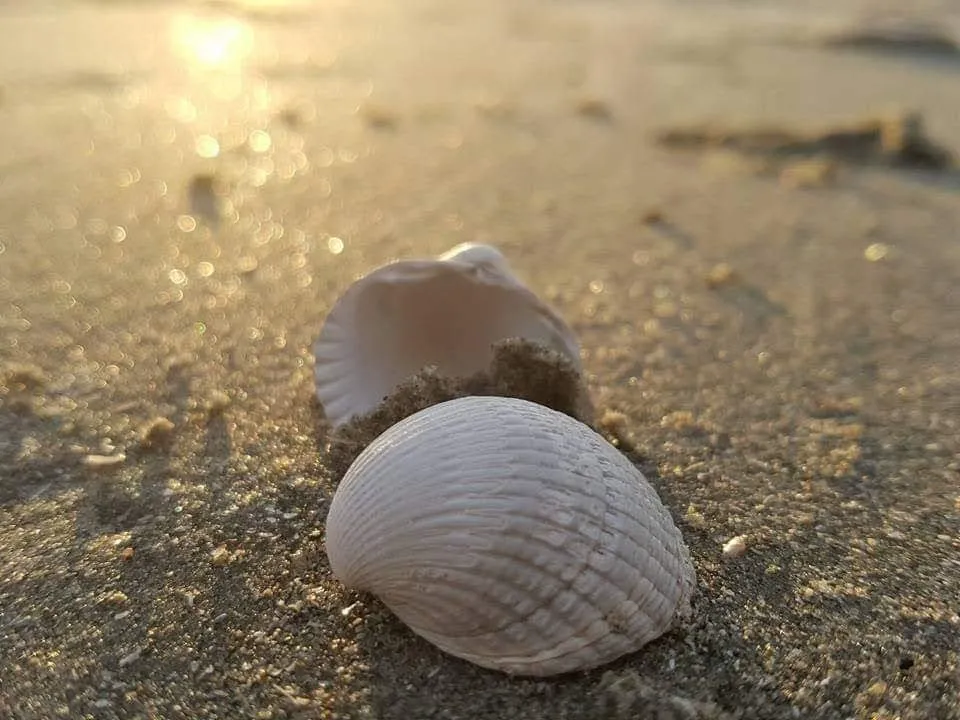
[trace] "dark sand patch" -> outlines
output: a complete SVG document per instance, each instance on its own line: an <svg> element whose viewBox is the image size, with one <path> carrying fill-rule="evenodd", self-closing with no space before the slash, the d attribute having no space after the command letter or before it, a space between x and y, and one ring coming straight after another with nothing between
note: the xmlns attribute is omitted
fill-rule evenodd
<svg viewBox="0 0 960 720"><path fill-rule="evenodd" d="M715 125L708 125L669 129L657 134L657 141L665 147L692 150L722 149L783 162L799 157L810 158L828 158L837 162L858 165L874 164L902 168L945 171L954 167L954 153L927 136L921 116L915 112L889 118L874 118L844 126L810 132L773 126L746 128L727 128Z"/></svg>
<svg viewBox="0 0 960 720"><path fill-rule="evenodd" d="M396 130L400 122L400 118L397 112L388 106L380 104L366 103L360 109L360 113L363 119L369 127L379 130Z"/></svg>
<svg viewBox="0 0 960 720"><path fill-rule="evenodd" d="M403 383L371 412L353 419L331 433L327 451L331 470L335 478L340 478L366 446L391 426L413 414L436 404L461 397L492 395L525 399L548 407L590 424L593 417L593 411L582 376L569 359L536 343L521 339L511 339L494 344L494 356L488 370L465 378L445 377L432 368L426 368L409 380Z"/></svg>
<svg viewBox="0 0 960 720"><path fill-rule="evenodd" d="M912 57L926 59L943 59L960 62L960 46L954 37L939 27L907 26L875 27L855 28L838 33L823 40L822 46L833 49L866 52L897 57Z"/></svg>
<svg viewBox="0 0 960 720"><path fill-rule="evenodd" d="M612 122L614 118L613 110L609 102L599 97L587 95L576 100L575 107L577 114L582 117L601 122Z"/></svg>
<svg viewBox="0 0 960 720"><path fill-rule="evenodd" d="M214 227L219 226L223 213L223 199L229 193L225 182L216 175L208 173L202 173L196 175L191 179L187 189L187 194L191 212Z"/></svg>

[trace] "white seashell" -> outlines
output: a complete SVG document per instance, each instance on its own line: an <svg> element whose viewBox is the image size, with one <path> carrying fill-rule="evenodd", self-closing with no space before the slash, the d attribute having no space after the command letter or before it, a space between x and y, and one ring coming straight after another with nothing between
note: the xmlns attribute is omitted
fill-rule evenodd
<svg viewBox="0 0 960 720"><path fill-rule="evenodd" d="M545 676L596 667L636 650L666 632L688 613L696 577L683 538L654 490L637 468L591 428L561 413L524 400L491 396L462 398L432 406L399 422L376 439L353 463L335 493L326 522L326 548L333 573L345 586L375 594L411 629L446 652L482 666L516 674Z"/></svg>
<svg viewBox="0 0 960 720"><path fill-rule="evenodd" d="M328 315L314 347L316 391L329 421L336 427L375 408L398 384L430 365L449 377L468 377L489 367L494 342L511 338L523 338L537 342L570 358L580 369L579 346L572 331L563 319L514 276L501 252L489 245L463 244L434 259L409 260L390 263L359 279L344 292Z"/></svg>

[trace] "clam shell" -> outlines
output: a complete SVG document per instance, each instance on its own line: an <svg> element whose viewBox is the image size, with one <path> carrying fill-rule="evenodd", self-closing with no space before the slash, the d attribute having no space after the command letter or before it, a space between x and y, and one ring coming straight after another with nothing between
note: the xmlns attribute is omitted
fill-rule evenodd
<svg viewBox="0 0 960 720"><path fill-rule="evenodd" d="M504 339L523 338L537 342L570 358L580 369L579 344L566 322L514 276L502 254L491 245L463 244L434 259L397 261L379 268L352 284L334 304L314 345L316 392L328 419L335 427L373 409L402 382L429 365L448 377L467 377L488 367L493 356L492 344Z"/></svg>
<svg viewBox="0 0 960 720"><path fill-rule="evenodd" d="M682 536L651 485L631 463L597 433L569 416L524 400L491 396L461 398L436 405L402 420L376 439L354 462L334 494L326 523L326 548L333 573L345 586L375 594L412 630L442 650L476 664L514 674L543 676L593 668L636 650L666 632L688 613L696 576Z"/></svg>

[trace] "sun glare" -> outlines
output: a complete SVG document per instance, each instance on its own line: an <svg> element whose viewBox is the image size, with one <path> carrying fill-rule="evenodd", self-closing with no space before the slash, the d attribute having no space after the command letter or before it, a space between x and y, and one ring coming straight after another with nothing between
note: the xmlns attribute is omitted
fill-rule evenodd
<svg viewBox="0 0 960 720"><path fill-rule="evenodd" d="M179 52L191 65L213 69L226 69L240 64L251 48L252 39L249 27L239 20L232 18L206 18L189 15L177 17L173 27L174 42Z"/></svg>

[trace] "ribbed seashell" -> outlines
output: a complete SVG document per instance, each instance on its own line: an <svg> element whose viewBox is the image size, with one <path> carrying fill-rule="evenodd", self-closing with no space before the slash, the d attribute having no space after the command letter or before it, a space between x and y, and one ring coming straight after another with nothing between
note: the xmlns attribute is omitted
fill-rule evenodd
<svg viewBox="0 0 960 720"><path fill-rule="evenodd" d="M335 427L373 409L399 385L429 365L447 377L466 377L487 369L493 356L493 344L504 339L521 338L537 342L570 358L580 368L579 345L569 325L515 276L501 253L490 245L463 244L434 259L407 260L390 263L360 278L343 293L329 313L314 347L316 392L328 419Z"/></svg>
<svg viewBox="0 0 960 720"><path fill-rule="evenodd" d="M346 473L333 498L326 523L326 547L332 571L345 586L375 594L412 630L444 651L479 665L515 674L543 676L594 668L634 651L663 634L689 613L695 575L683 538L657 494L638 469L597 433L571 417L525 400L492 396L461 398L432 406L394 425L367 447Z"/></svg>

